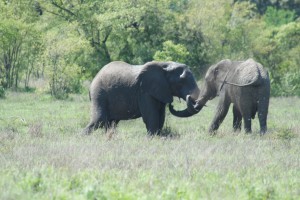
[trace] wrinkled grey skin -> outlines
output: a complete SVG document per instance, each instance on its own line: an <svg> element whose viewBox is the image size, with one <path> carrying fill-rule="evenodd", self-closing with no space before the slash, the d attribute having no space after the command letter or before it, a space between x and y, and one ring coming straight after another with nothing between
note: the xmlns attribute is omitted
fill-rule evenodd
<svg viewBox="0 0 300 200"><path fill-rule="evenodd" d="M90 122L83 131L84 134L89 134L94 130L100 127L105 127L106 130L120 121L142 117L147 129L149 135L158 134L164 125L165 117L165 107L167 103L171 104L174 96L187 100L187 108L181 112L186 113L193 112L189 115L195 114L193 108L195 101L199 95L200 91L192 74L188 67L184 64L172 62L149 62L143 65L131 65L124 62L116 61L108 64L101 69L93 80L90 87L91 111L91 118Z"/></svg>
<svg viewBox="0 0 300 200"><path fill-rule="evenodd" d="M197 111L201 110L208 100L215 98L216 96L220 96L220 98L214 118L210 126L209 130L212 134L217 130L227 114L231 103L233 103L233 126L234 130L241 130L242 119L243 119L245 132L251 132L251 117L253 120L257 112L260 125L260 133L263 134L267 131L267 119L270 91L270 82L268 73L261 64L256 62L252 58L245 61L234 61L228 60L223 60L209 68L205 77L204 87L201 89L201 93L197 101L197 105L194 106ZM186 117L177 110L177 116Z"/></svg>

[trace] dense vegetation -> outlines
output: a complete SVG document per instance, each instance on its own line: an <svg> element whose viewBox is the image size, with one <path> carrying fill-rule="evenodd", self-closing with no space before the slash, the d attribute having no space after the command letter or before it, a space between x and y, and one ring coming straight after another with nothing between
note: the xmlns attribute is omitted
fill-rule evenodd
<svg viewBox="0 0 300 200"><path fill-rule="evenodd" d="M112 60L121 60L134 64L140 64L154 59L159 60L172 60L187 63L200 78L209 65L225 58L240 59L254 58L269 69L272 82L272 94L276 96L281 95L300 95L300 74L299 70L300 62L300 0L270 0L266 1L220 0L162 0L158 1L138 0L34 0L0 0L0 96L4 96L5 89L14 88L22 88L29 89L34 87L33 81L43 78L48 82L43 90L58 98L65 98L71 92L81 92L83 80L90 80L101 67Z"/></svg>
<svg viewBox="0 0 300 200"><path fill-rule="evenodd" d="M102 129L95 131L92 135L84 137L78 135L89 120L89 100L87 95L75 95L71 94L68 100L53 100L49 94L7 92L7 97L0 102L0 199L20 199L25 200L56 199L60 200L79 199L93 200L97 199L168 199L172 200L181 199L213 199L266 200L299 199L300 193L300 132L299 115L300 99L295 97L283 97L271 98L269 114L269 133L263 136L258 135L259 126L258 119L253 121L253 134L232 133L232 113L228 113L216 136L212 137L207 133L208 125L211 121L218 102L217 99L209 102L205 108L198 114L190 118L178 119L167 112L164 132L172 134L167 137L158 137L150 138L146 136L146 129L141 119L120 122L115 133L104 134ZM176 101L176 107L185 108L184 101L180 104Z"/></svg>

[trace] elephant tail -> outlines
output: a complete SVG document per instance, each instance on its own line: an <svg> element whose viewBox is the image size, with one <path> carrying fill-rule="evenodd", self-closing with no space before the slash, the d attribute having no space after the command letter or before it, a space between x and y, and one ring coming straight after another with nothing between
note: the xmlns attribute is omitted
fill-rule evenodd
<svg viewBox="0 0 300 200"><path fill-rule="evenodd" d="M91 97L90 90L89 91L89 99L91 102Z"/></svg>

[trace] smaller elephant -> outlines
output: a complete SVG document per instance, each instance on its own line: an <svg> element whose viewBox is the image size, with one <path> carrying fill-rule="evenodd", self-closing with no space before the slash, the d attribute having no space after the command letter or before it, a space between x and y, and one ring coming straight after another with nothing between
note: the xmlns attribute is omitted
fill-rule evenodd
<svg viewBox="0 0 300 200"><path fill-rule="evenodd" d="M260 133L263 134L267 131L267 117L269 104L270 90L270 82L268 73L259 62L255 62L252 58L245 61L232 61L227 59L221 61L216 64L211 66L208 70L205 77L204 86L201 90L201 93L199 97L196 101L196 105L194 107L197 111L201 110L207 101L219 96L220 98L214 118L209 128L209 132L214 133L219 127L226 116L231 103L233 103L233 126L234 130L241 130L242 119L243 119L245 132L251 132L251 118L254 119L256 112L258 115L260 126ZM176 112L177 116L185 117L185 114L183 114L170 108L170 112Z"/></svg>
<svg viewBox="0 0 300 200"><path fill-rule="evenodd" d="M147 129L149 135L159 134L164 124L165 118L165 110L166 104L171 104L174 96L181 98L186 100L187 106L186 110L179 111L191 116L197 113L194 111L195 101L200 93L193 74L185 64L173 62L149 62L143 65L131 65L127 63L119 61L115 61L108 64L101 69L92 81L90 89L91 110L92 114L90 122L83 131L84 134L89 134L94 130L103 126L106 130L120 121L142 117Z"/></svg>

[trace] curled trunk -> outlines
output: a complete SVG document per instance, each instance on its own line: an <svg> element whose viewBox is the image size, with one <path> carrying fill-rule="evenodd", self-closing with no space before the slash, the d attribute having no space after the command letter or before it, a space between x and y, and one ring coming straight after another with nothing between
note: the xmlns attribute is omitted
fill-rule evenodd
<svg viewBox="0 0 300 200"><path fill-rule="evenodd" d="M172 115L173 114L174 116L181 117L189 117L193 115L198 113L201 109L202 107L200 108L197 103L193 100L192 99L190 95L187 95L186 99L187 107L186 109L179 111L177 111L174 109L172 104L169 104L169 109Z"/></svg>

